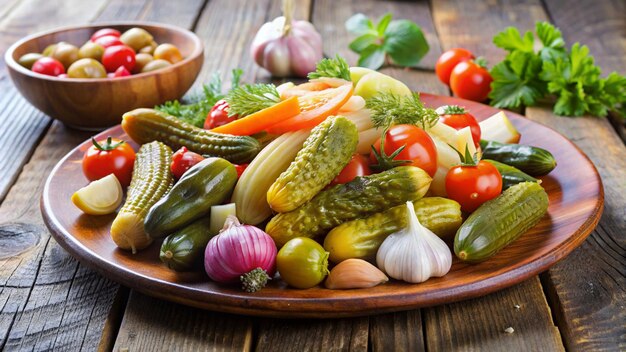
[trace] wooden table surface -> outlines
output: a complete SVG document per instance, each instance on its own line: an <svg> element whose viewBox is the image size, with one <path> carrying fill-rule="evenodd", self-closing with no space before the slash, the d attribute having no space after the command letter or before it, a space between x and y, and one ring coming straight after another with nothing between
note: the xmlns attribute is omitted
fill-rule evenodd
<svg viewBox="0 0 626 352"><path fill-rule="evenodd" d="M13 87L0 60L0 350L38 350L193 351L208 350L315 351L319 350L388 351L394 350L559 351L626 350L626 147L619 135L624 127L605 119L556 117L549 107L532 107L522 111L528 118L549 125L574 141L595 163L605 187L605 210L599 225L582 246L546 272L523 283L481 298L435 307L367 317L332 320L289 320L254 318L198 310L151 298L127 289L103 277L71 258L50 236L39 213L39 199L45 178L59 159L91 134L67 129L28 104ZM341 54L354 64L357 57L347 49L350 38L344 27L345 20L358 11L377 17L387 12L417 22L425 32L432 48L418 70L384 69L385 73L401 78L413 89L448 96L450 91L436 79L433 68L439 53L452 47L465 47L496 64L505 54L491 43L492 36L509 25L532 30L536 21L549 20L559 27L569 45L577 41L587 44L604 72L616 71L626 75L626 3L622 0L525 0L521 1L473 0L439 1L297 0L297 17L312 21L322 35L326 55ZM216 69L226 78L231 68L244 68L246 81L270 79L250 58L249 44L260 25L280 14L280 0L63 0L0 0L0 54L21 36L60 26L119 20L142 20L170 23L194 30L205 41L205 65L197 82L205 82Z"/></svg>

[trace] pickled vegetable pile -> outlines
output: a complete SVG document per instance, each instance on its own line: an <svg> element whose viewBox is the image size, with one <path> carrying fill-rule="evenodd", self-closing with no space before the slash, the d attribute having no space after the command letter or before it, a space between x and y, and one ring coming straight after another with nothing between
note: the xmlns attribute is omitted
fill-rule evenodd
<svg viewBox="0 0 626 352"><path fill-rule="evenodd" d="M94 32L90 39L79 48L72 44L65 42L54 43L46 47L42 53L27 53L18 59L18 63L28 69L41 74L65 78L113 78L129 76L135 74L154 71L172 65L184 59L178 48L172 44L166 43L158 44L149 32L141 28L134 27L122 33L114 28L104 28Z"/></svg>
<svg viewBox="0 0 626 352"><path fill-rule="evenodd" d="M478 123L469 110L459 106L426 107L415 92L398 80L369 69L351 67L340 57L322 60L308 82L301 84L235 84L207 115L203 128L156 109L137 109L123 115L122 129L140 147L135 155L126 142L115 140L93 141L94 146L86 152L82 167L91 183L75 193L71 200L86 214L117 213L111 228L111 238L120 249L138 252L156 242L161 244L160 260L174 271L205 271L211 280L226 284L239 283L246 292L258 291L270 280L282 280L295 289L307 289L323 283L328 289L355 289L375 286L393 279L415 284L448 274L454 258L471 263L488 260L535 225L547 214L548 198L540 179L557 166L554 158L548 150L519 144L520 134L503 111ZM177 111L198 110L175 101ZM125 203L121 203L127 185Z"/></svg>

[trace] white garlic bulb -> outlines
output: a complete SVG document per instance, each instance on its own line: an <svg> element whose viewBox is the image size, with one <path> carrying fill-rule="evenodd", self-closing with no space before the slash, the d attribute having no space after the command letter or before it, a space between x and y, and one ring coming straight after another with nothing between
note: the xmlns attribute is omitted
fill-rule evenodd
<svg viewBox="0 0 626 352"><path fill-rule="evenodd" d="M403 229L388 236L378 250L376 260L378 267L390 277L412 283L418 283L426 281L431 277L441 277L449 272L452 262L452 254L446 243L431 231L421 225L415 213L413 205L411 201L407 203L408 213L408 226Z"/></svg>

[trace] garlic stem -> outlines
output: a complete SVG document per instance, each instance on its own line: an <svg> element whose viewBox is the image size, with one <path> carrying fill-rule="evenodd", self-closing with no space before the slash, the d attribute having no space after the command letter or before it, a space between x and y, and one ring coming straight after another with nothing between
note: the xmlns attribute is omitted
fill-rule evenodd
<svg viewBox="0 0 626 352"><path fill-rule="evenodd" d="M291 29L293 16L294 11L293 0L283 0L282 3L282 9L285 20L283 28L283 36L284 36L288 35Z"/></svg>

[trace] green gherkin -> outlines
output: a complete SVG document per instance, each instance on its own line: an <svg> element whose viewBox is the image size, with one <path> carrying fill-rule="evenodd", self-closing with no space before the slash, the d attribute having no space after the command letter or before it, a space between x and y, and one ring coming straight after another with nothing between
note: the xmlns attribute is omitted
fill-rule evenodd
<svg viewBox="0 0 626 352"><path fill-rule="evenodd" d="M405 202L418 200L424 196L428 189L432 180L426 172L419 168L412 166L401 166L374 175L359 177L348 183L334 186L321 192L308 202L293 211L276 215L267 225L266 231L280 247L292 238L299 237L313 238L324 235L331 229L347 221L369 216Z"/></svg>
<svg viewBox="0 0 626 352"><path fill-rule="evenodd" d="M348 163L356 149L358 142L358 130L353 122L342 116L329 118L313 129L302 148L286 171L281 174L268 191L267 196L268 203L273 210L282 213L294 210L311 199L334 179Z"/></svg>

